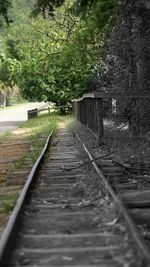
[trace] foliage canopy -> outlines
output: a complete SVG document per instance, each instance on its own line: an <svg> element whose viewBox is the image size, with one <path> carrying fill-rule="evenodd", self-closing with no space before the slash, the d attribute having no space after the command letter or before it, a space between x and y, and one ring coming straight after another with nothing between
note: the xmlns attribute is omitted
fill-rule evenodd
<svg viewBox="0 0 150 267"><path fill-rule="evenodd" d="M10 28L6 28L3 32L2 41L2 52L5 56L1 60L1 67L0 72L2 72L3 66L7 66L8 79L19 87L23 96L29 100L50 101L54 102L58 105L64 105L69 102L74 98L82 94L90 80L92 80L94 66L98 62L103 50L102 48L110 25L112 15L118 1L112 0L91 0L87 1L83 0L76 1L62 0L47 0L29 1L13 0L13 15L15 19Z"/></svg>

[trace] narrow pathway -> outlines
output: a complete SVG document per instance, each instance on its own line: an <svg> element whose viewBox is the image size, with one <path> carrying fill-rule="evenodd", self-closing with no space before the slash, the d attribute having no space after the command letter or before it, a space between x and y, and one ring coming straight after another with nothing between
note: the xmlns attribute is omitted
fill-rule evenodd
<svg viewBox="0 0 150 267"><path fill-rule="evenodd" d="M68 171L65 169L77 165L82 162L79 160L77 151L74 145L72 136L63 127L58 137L53 139L50 150L37 178L38 183L31 193L31 198L26 205L22 220L19 236L16 240L16 246L10 258L10 262L4 266L25 266L48 267L52 266L89 267L110 267L129 266L128 263L134 261L134 253L128 242L128 234L124 228L120 226L120 230L115 227L113 222L116 217L115 211L112 205L105 205L104 200L100 206L87 204L83 199L82 189L79 182L78 186L75 186L80 179L87 175L84 169L80 168Z"/></svg>
<svg viewBox="0 0 150 267"><path fill-rule="evenodd" d="M33 103L27 103L10 107L5 109L0 110L0 133L10 130L12 130L16 129L19 125L27 120L27 111L31 109L38 108L42 107L44 104L44 102L39 103L37 102Z"/></svg>

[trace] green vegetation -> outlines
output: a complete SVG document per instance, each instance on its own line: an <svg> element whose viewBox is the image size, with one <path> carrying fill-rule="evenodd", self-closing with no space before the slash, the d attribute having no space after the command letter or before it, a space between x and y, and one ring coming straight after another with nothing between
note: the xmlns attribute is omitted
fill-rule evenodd
<svg viewBox="0 0 150 267"><path fill-rule="evenodd" d="M0 14L3 15L3 21L7 21L1 31L0 68L0 91L5 97L5 101L13 91L13 88L19 88L22 96L28 100L49 101L56 103L57 106L63 105L68 105L72 99L80 96L85 92L100 89L106 92L110 91L129 94L138 93L149 93L150 76L149 75L149 46L150 38L149 21L150 17L148 1L98 0L9 0L5 1L0 1ZM149 100L136 101L133 99L127 99L118 106L118 113L121 119L125 119L129 123L131 132L135 134L139 132L141 127L146 127L149 122Z"/></svg>
<svg viewBox="0 0 150 267"><path fill-rule="evenodd" d="M6 28L3 32L1 39L2 43L2 48L0 64L0 77L3 87L7 87L11 85L16 84L20 89L22 96L29 100L48 101L54 102L57 106L62 105L68 105L72 99L81 95L87 88L93 79L93 69L99 61L103 51L103 46L111 24L113 12L117 5L118 1L112 0L96 0L84 1L66 0L54 1L46 0L30 1L12 0L12 15L15 19L10 28Z"/></svg>
<svg viewBox="0 0 150 267"><path fill-rule="evenodd" d="M4 132L1 132L0 135L0 141L1 141L11 136L11 132L12 131L8 130Z"/></svg>
<svg viewBox="0 0 150 267"><path fill-rule="evenodd" d="M0 0L0 26L2 27L4 23L4 20L8 25L11 21L9 18L8 14L8 10L11 6L11 0L4 0L6 1Z"/></svg>
<svg viewBox="0 0 150 267"><path fill-rule="evenodd" d="M33 165L39 156L45 144L47 138L51 131L53 131L53 135L56 135L58 132L58 123L66 120L65 117L60 117L56 115L51 115L45 114L44 111L42 115L41 113L38 118L32 119L31 119L20 126L21 133L22 133L19 137L18 143L19 142L25 142L25 146L24 151L18 160L16 160L14 164L12 164L9 170L10 173L14 171L15 170L30 170L32 165ZM12 211L12 210L15 205L19 195L20 191L17 187L15 191L5 192L5 190L3 194L0 194L0 213L2 213L6 214ZM3 140L7 136L8 138L11 134L11 139L12 141L14 137L14 139L13 143L16 142L16 136L14 136L12 132L7 132L0 136L0 141ZM23 178L22 182L22 186L26 177L21 176ZM7 151L7 145L6 147L6 153ZM21 146L19 150L22 150ZM7 187L7 191L9 191L8 189Z"/></svg>
<svg viewBox="0 0 150 267"><path fill-rule="evenodd" d="M74 128L75 129L78 122L76 121L78 120L74 119L76 118L71 116L67 118L69 119L66 120L66 126L70 132L73 132Z"/></svg>
<svg viewBox="0 0 150 267"><path fill-rule="evenodd" d="M34 142L36 141L37 142L33 145L33 149L30 152L30 154L28 153L21 158L15 163L20 166L20 167L24 165L29 158L33 164L38 157L45 143L46 139L50 133L51 132L53 132L53 135L56 135L58 132L58 127L59 117L57 116L52 116L54 115L49 116L48 114L42 114L38 117L34 119L31 119L21 125L20 128L23 128L28 135L27 140L28 138Z"/></svg>
<svg viewBox="0 0 150 267"><path fill-rule="evenodd" d="M58 125L59 117L54 115L49 116L49 115L44 113L44 114L39 115L37 118L28 120L27 122L23 123L20 127L25 129L26 130L31 131L32 135L33 136L38 134L42 134L43 136L47 136L52 130L54 135L57 133L58 133Z"/></svg>
<svg viewBox="0 0 150 267"><path fill-rule="evenodd" d="M19 194L19 192L12 193L12 192L9 194L4 195L6 196L1 196L0 199L0 213L8 213L12 211L17 201Z"/></svg>

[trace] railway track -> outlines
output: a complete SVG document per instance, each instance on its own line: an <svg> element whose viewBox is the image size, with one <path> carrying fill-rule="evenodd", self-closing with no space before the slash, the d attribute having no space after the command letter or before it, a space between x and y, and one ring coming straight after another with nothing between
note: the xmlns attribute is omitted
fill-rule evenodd
<svg viewBox="0 0 150 267"><path fill-rule="evenodd" d="M88 155L91 160L94 167L99 176L103 181L111 196L121 207L127 222L129 223L129 227L136 240L143 251L145 250L144 254L148 259L148 263L150 260L150 170L148 162L144 167L143 163L139 166L130 166L119 161L115 159L113 154L109 153L109 156L102 153L96 160L94 158L87 148L82 142L78 135L77 137L79 141ZM133 227L135 223L136 227Z"/></svg>
<svg viewBox="0 0 150 267"><path fill-rule="evenodd" d="M140 236L132 220L121 203L117 198L115 193L107 181L111 174L115 177L111 159L102 159L101 161L103 170L107 172L107 179L105 184L105 177L91 157L85 146L84 148L88 154L93 165L97 169L98 177L102 178L108 191L113 195L114 200L104 201L102 197L96 202L89 201L86 197L86 188L83 189L81 181L92 174L84 169L83 162L79 159L78 152L75 147L71 136L65 129L61 129L59 136L53 139L49 150L44 161L42 161L48 146L51 136L50 136L36 164L34 165L5 230L0 242L0 266L11 266L46 267L50 266L93 267L101 266L105 267L138 266L148 266L150 262L149 253L147 247ZM124 213L124 219L117 223L118 219L115 214ZM128 229L130 224L130 233Z"/></svg>
<svg viewBox="0 0 150 267"><path fill-rule="evenodd" d="M116 162L112 156L108 159L102 159L99 164L99 166L107 180L111 185L118 196L119 199L123 202L129 213L135 222L137 226L144 238L147 245L150 250L150 170L146 166L138 167L134 167L122 164L117 161Z"/></svg>

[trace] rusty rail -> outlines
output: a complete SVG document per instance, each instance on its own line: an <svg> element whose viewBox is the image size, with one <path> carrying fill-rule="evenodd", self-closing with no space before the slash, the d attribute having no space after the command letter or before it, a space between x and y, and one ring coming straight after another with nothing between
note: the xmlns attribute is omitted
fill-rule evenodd
<svg viewBox="0 0 150 267"><path fill-rule="evenodd" d="M21 193L17 201L17 203L14 209L11 214L5 229L1 237L0 242L0 266L3 266L3 262L5 258L6 258L10 247L10 243L12 243L12 238L15 238L15 234L17 230L17 227L21 212L22 212L23 205L26 198L28 194L30 188L33 182L35 175L36 172L46 152L50 141L52 136L52 133L50 133L50 134L48 137L44 147L39 157L33 166Z"/></svg>

